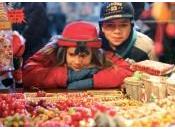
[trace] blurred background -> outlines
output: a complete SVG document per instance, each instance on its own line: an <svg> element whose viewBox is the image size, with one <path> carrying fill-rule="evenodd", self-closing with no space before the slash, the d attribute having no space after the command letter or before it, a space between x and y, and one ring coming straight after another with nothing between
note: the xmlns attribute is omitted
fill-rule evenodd
<svg viewBox="0 0 175 130"><path fill-rule="evenodd" d="M25 37L26 41L26 50L24 56L24 60L25 60L38 50L44 46L49 40L52 36L56 35L60 35L66 23L70 22L74 20L81 19L93 22L98 28L98 23L100 11L100 7L102 3L98 2L20 2L14 2L10 3L12 7L16 9L20 8L24 8L25 18L26 23L20 24L13 24L13 29L18 31ZM147 35L154 40L154 43L156 47L156 51L160 61L167 63L171 63L175 64L175 3L171 2L156 3L154 2L132 2L135 10L135 28L139 31Z"/></svg>

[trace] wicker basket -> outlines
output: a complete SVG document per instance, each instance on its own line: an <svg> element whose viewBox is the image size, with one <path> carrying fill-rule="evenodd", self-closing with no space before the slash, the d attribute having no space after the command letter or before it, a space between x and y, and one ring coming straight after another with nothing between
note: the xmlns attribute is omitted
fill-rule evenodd
<svg viewBox="0 0 175 130"><path fill-rule="evenodd" d="M124 82L124 87L126 88L126 92L127 94L131 99L140 100L140 95L141 87L143 86L143 82L138 80L136 80L132 77L129 77L125 79Z"/></svg>
<svg viewBox="0 0 175 130"><path fill-rule="evenodd" d="M175 95L175 84L173 84L167 83L167 93L170 97L171 96Z"/></svg>
<svg viewBox="0 0 175 130"><path fill-rule="evenodd" d="M158 99L162 99L166 97L167 96L166 77L158 76L154 76L145 74L142 78L143 82L146 92L148 100L152 100L151 99L153 95Z"/></svg>
<svg viewBox="0 0 175 130"><path fill-rule="evenodd" d="M148 74L144 73L143 72L140 80L138 80L132 77L129 77L124 80L124 87L125 85L127 95L132 99L135 99L141 101L143 100L145 102L150 101L153 99L151 98L161 99L166 97L167 95L167 88L166 79L168 78L161 76L155 76ZM145 101L143 98L145 97ZM143 96L144 93L145 96ZM175 88L174 91L175 93Z"/></svg>

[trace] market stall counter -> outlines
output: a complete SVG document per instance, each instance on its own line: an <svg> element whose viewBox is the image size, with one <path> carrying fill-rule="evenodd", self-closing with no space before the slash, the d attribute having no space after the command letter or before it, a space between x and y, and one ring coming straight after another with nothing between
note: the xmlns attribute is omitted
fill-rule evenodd
<svg viewBox="0 0 175 130"><path fill-rule="evenodd" d="M11 126L15 127L24 126L37 126L41 127L48 126L65 126L76 127L85 126L89 127L100 126L164 126L170 126L175 123L175 117L172 113L175 109L175 97L172 96L165 99L159 100L149 103L143 103L139 101L132 99L128 99L122 91L117 89L97 90L71 91L63 90L64 89L58 90L52 89L54 90L40 90L22 91L14 93L0 93L0 118L1 116L0 125L3 126Z"/></svg>

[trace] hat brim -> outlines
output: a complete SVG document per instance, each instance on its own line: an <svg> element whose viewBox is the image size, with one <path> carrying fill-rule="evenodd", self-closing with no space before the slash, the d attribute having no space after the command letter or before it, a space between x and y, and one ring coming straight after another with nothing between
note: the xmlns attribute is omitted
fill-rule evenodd
<svg viewBox="0 0 175 130"><path fill-rule="evenodd" d="M101 44L101 39L99 38L100 39L90 40L79 41L77 40L63 39L59 38L61 39L58 39L58 46L73 47L77 47L78 46L78 42L84 42L87 44L84 44L88 47L93 48L101 48L102 42Z"/></svg>
<svg viewBox="0 0 175 130"><path fill-rule="evenodd" d="M114 19L125 18L130 18L128 19L133 18L133 16L128 14L129 15L121 15L117 14L115 15L109 16L99 20L101 22L110 20Z"/></svg>

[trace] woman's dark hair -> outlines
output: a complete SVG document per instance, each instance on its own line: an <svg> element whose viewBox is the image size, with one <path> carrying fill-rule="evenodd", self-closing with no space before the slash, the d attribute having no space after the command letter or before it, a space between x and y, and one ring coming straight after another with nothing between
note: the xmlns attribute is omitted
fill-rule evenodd
<svg viewBox="0 0 175 130"><path fill-rule="evenodd" d="M91 62L92 64L98 66L96 67L103 69L101 68L105 68L113 65L112 64L111 62L106 60L104 53L101 49L97 49L93 48L92 51L92 60ZM67 47L59 47L57 51L57 65L59 65L60 66L65 64L66 63L66 59ZM83 53L87 54L88 56L89 52L86 52L89 50L85 47L82 51L82 48L77 47L75 51L76 54Z"/></svg>
<svg viewBox="0 0 175 130"><path fill-rule="evenodd" d="M66 63L66 54L67 50L66 47L59 47L57 51L57 60L56 58L57 62L57 65L61 66L62 65Z"/></svg>

